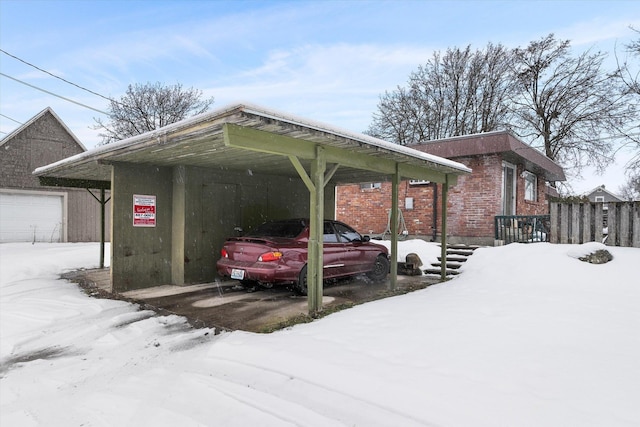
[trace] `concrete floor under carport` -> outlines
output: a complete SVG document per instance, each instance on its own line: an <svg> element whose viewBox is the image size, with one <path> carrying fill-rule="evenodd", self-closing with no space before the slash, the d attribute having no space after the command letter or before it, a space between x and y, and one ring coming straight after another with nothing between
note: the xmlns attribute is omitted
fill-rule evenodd
<svg viewBox="0 0 640 427"><path fill-rule="evenodd" d="M239 330L262 333L274 331L294 324L312 320L308 315L307 297L296 294L286 287L260 288L253 292L248 292L235 281L231 280L185 286L165 285L112 294L109 277L109 268L72 271L64 274L63 278L78 283L90 296L124 300L141 305L141 309L151 309L163 315L173 314L185 317L192 326L213 328L217 332ZM422 276L398 276L398 285L395 291L389 291L389 280L374 284L363 276L356 276L327 284L324 288L323 304L325 314L367 302L423 288L441 281L432 277Z"/></svg>

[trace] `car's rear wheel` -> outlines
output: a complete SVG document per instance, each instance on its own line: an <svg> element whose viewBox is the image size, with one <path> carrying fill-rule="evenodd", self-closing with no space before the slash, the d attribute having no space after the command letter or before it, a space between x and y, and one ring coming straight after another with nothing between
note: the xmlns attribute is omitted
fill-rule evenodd
<svg viewBox="0 0 640 427"><path fill-rule="evenodd" d="M301 270L298 277L298 280L295 286L295 291L300 295L307 295L307 265L304 265Z"/></svg>
<svg viewBox="0 0 640 427"><path fill-rule="evenodd" d="M385 255L381 254L376 257L373 268L367 275L372 281L377 282L381 282L385 280L389 272L390 266L389 258Z"/></svg>

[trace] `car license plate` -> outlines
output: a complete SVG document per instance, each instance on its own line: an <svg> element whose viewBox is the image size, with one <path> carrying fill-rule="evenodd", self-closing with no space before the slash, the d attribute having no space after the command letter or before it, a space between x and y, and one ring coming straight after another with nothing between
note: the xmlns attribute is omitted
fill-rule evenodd
<svg viewBox="0 0 640 427"><path fill-rule="evenodd" d="M231 276L229 276L233 279L243 280L244 279L245 271L240 269L232 269Z"/></svg>

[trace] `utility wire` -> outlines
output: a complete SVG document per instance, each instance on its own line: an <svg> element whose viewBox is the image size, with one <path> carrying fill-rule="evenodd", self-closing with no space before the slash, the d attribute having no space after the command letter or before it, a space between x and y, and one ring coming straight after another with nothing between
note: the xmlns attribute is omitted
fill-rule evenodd
<svg viewBox="0 0 640 427"><path fill-rule="evenodd" d="M33 64L26 61L14 55L13 55L2 49L0 49L0 53L1 52L25 64L34 68L51 76L90 93L111 102L115 102L113 100L96 92L81 86L56 75Z"/></svg>
<svg viewBox="0 0 640 427"><path fill-rule="evenodd" d="M0 116L1 116L8 119L21 125L24 124L19 121L5 115L1 113L0 112Z"/></svg>
<svg viewBox="0 0 640 427"><path fill-rule="evenodd" d="M101 110L92 107L62 96L41 88L28 83L0 72L0 76L2 76L10 79L30 87L48 94L83 107L87 108L110 117L110 114Z"/></svg>

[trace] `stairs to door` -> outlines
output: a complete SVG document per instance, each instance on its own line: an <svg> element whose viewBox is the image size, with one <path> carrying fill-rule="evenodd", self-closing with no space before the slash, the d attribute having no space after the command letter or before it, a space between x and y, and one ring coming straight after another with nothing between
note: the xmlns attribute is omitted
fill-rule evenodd
<svg viewBox="0 0 640 427"><path fill-rule="evenodd" d="M462 245L458 244L459 245L447 245L445 262L446 270L446 277L449 279L454 277L460 274L460 268L474 252L479 246ZM424 269L424 275L428 277L436 277L440 278L442 263L442 258L438 256L438 262L432 263L430 268Z"/></svg>

